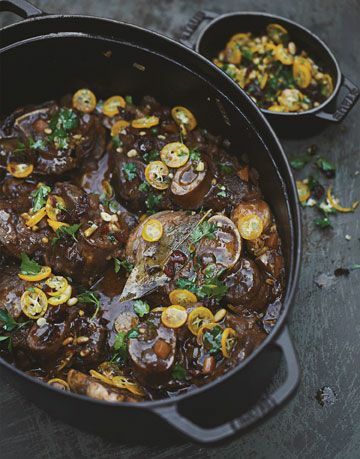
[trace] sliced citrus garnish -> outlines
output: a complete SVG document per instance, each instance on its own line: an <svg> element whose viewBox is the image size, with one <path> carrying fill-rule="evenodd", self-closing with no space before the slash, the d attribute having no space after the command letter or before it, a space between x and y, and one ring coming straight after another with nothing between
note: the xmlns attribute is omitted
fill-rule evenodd
<svg viewBox="0 0 360 459"><path fill-rule="evenodd" d="M18 178L25 178L29 176L33 171L34 168L32 164L19 163L8 163L7 166L7 170L13 177Z"/></svg>
<svg viewBox="0 0 360 459"><path fill-rule="evenodd" d="M204 324L210 323L214 322L214 316L210 309L205 307L201 306L196 308L191 311L188 317L188 327L192 334L196 336L198 335L199 331Z"/></svg>
<svg viewBox="0 0 360 459"><path fill-rule="evenodd" d="M40 209L37 212L31 216L30 217L25 223L26 226L31 227L35 226L36 225L45 217L46 213L46 208L44 207Z"/></svg>
<svg viewBox="0 0 360 459"><path fill-rule="evenodd" d="M136 119L131 122L132 127L140 129L153 127L159 124L159 118L155 116L147 116L140 118Z"/></svg>
<svg viewBox="0 0 360 459"><path fill-rule="evenodd" d="M239 232L242 237L247 240L253 240L257 238L262 234L263 230L263 223L261 218L256 214L249 214L239 219L237 224Z"/></svg>
<svg viewBox="0 0 360 459"><path fill-rule="evenodd" d="M72 292L72 288L69 284L64 291L58 295L56 296L52 296L48 299L48 303L53 306L61 305L62 304L66 302L70 299Z"/></svg>
<svg viewBox="0 0 360 459"><path fill-rule="evenodd" d="M223 331L221 339L221 347L222 353L225 358L229 358L234 347L236 342L237 334L235 330L231 328L227 328Z"/></svg>
<svg viewBox="0 0 360 459"><path fill-rule="evenodd" d="M171 328L178 328L185 324L187 319L187 315L186 308L180 305L171 305L165 309L162 313L161 318L162 322L166 327Z"/></svg>
<svg viewBox="0 0 360 459"><path fill-rule="evenodd" d="M153 187L160 190L166 190L169 186L168 176L169 174L169 170L165 163L161 161L151 161L147 166L145 170L145 177L148 183Z"/></svg>
<svg viewBox="0 0 360 459"><path fill-rule="evenodd" d="M155 242L159 240L162 236L163 232L163 228L162 224L159 220L155 219L150 219L145 222L145 223L142 230L142 237L145 241L150 242Z"/></svg>
<svg viewBox="0 0 360 459"><path fill-rule="evenodd" d="M47 197L46 207L45 205L47 215L49 219L56 221L58 216L61 212L63 210L66 208L64 199L60 196L55 195L51 195Z"/></svg>
<svg viewBox="0 0 360 459"><path fill-rule="evenodd" d="M28 317L32 319L38 319L43 316L47 310L48 305L48 301L46 296L44 292L40 289L36 287L31 287L25 291L21 297L20 304L21 302L21 308L24 314Z"/></svg>
<svg viewBox="0 0 360 459"><path fill-rule="evenodd" d="M40 272L36 274L18 274L19 278L25 281L32 282L36 282L41 281L47 278L51 275L51 268L47 266L42 266Z"/></svg>
<svg viewBox="0 0 360 459"><path fill-rule="evenodd" d="M171 111L171 115L175 122L180 126L185 126L186 129L190 131L194 129L197 125L197 121L195 117L191 111L185 107L181 106L174 106Z"/></svg>
<svg viewBox="0 0 360 459"><path fill-rule="evenodd" d="M47 292L48 295L53 296L58 296L64 292L68 286L68 282L66 278L62 276L53 276L49 278L48 278L45 283L45 284L52 290Z"/></svg>
<svg viewBox="0 0 360 459"><path fill-rule="evenodd" d="M125 99L121 96L112 96L105 101L103 105L102 110L105 115L109 117L112 117L120 113L119 108L125 108L126 104Z"/></svg>
<svg viewBox="0 0 360 459"><path fill-rule="evenodd" d="M97 102L96 97L94 93L88 89L80 89L74 93L72 100L72 104L74 108L82 112L87 113L91 113L96 107Z"/></svg>
<svg viewBox="0 0 360 459"><path fill-rule="evenodd" d="M168 167L173 168L178 168L185 165L189 158L190 154L189 150L186 145L180 142L173 142L164 146L160 152L161 159Z"/></svg>
<svg viewBox="0 0 360 459"><path fill-rule="evenodd" d="M169 293L169 299L172 304L178 304L184 306L185 306L192 303L196 303L198 300L195 294L185 289L176 289Z"/></svg>

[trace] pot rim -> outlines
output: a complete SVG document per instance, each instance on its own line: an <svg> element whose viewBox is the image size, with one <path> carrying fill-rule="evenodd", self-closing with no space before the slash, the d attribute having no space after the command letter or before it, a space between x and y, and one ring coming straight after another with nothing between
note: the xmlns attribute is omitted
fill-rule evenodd
<svg viewBox="0 0 360 459"><path fill-rule="evenodd" d="M200 33L196 41L195 48L196 52L202 55L199 50L201 42L204 38L205 33L209 31L209 29L217 23L228 18L238 16L254 16L270 18L277 20L280 20L293 26L301 30L302 33L309 35L316 40L332 61L336 69L336 84L332 94L321 104L317 107L301 112L274 112L267 109L259 108L260 110L268 116L291 117L295 118L298 117L303 117L315 114L323 109L335 99L340 89L342 81L342 74L339 65L335 56L328 46L323 40L310 30L302 25L290 19L281 16L259 11L240 11L238 12L234 12L222 14L217 16L208 23Z"/></svg>
<svg viewBox="0 0 360 459"><path fill-rule="evenodd" d="M69 396L90 403L94 403L110 409L125 407L151 410L160 406L173 405L214 388L222 382L232 377L253 361L267 346L271 345L281 333L294 298L297 287L300 271L302 243L301 220L300 207L297 198L297 192L295 183L288 160L277 136L262 112L245 92L221 70L200 54L184 45L158 32L125 22L87 15L41 15L20 21L0 29L0 33L12 29L21 28L24 24L45 22L51 20L72 20L76 21L83 20L90 22L93 29L91 33L71 31L59 32L54 36L59 38L73 36L71 37L94 38L117 43L120 37L112 36L105 36L102 31L98 32L94 30L96 25L106 24L139 30L164 41L175 48L179 48L184 52L211 67L218 79L220 78L245 100L247 99L249 107L259 119L267 133L260 136L260 139L267 135L266 143L269 155L272 159L271 150L277 149L282 161L284 170L279 176L286 191L283 197L287 200L288 216L291 212L289 229L291 233L291 257L293 266L289 265L289 273L293 276L288 280L285 297L282 303L282 311L273 329L261 344L246 359L218 378L202 386L194 388L182 394L169 398L134 403L130 402L115 402L93 399L84 395L57 389L46 383L27 374L9 363L0 357L0 364L20 377L26 379L29 383L41 385L46 389L62 396ZM33 35L12 43L0 49L0 55L9 49L37 40L48 40L55 37L48 32L46 35ZM241 111L229 97L223 94L236 109ZM253 127L255 132L259 132L258 127ZM285 186L285 176L289 184ZM142 46L141 47L151 52L155 52ZM269 146L269 143L274 143L274 146Z"/></svg>

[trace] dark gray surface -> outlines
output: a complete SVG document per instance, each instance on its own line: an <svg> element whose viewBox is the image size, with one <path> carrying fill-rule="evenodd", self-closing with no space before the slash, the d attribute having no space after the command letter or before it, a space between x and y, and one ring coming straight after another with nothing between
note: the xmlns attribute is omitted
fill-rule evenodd
<svg viewBox="0 0 360 459"><path fill-rule="evenodd" d="M289 323L290 331L297 349L303 374L300 387L294 399L275 416L269 419L254 430L219 447L208 448L184 443L171 448L159 446L133 447L108 442L70 427L48 416L26 400L11 387L0 381L0 456L4 458L27 456L32 458L133 457L180 457L329 458L354 458L360 456L360 358L360 270L352 271L348 277L333 277L333 269L360 263L359 237L360 233L360 211L354 214L334 216L334 231L321 232L313 227L314 210L308 209L304 213L304 246L303 267L299 289ZM285 0L259 1L223 0L189 1L143 0L103 1L37 0L32 3L51 13L84 13L120 19L151 28L174 37L186 21L199 9L222 11L253 10L266 11L286 16L310 28L326 41L337 56L344 73L360 83L360 2L356 0L311 0L292 2ZM336 162L338 169L334 185L341 202L347 203L360 197L360 175L355 174L360 168L360 103L341 126L332 126L318 136L301 141L283 141L284 149L291 156L302 153L309 144L317 144L322 155ZM337 401L331 406L321 407L315 398L317 390L325 385L331 386L337 395ZM314 282L322 272L329 274L328 286L321 289ZM0 14L0 27L17 19L12 15ZM346 233L351 236L350 242L345 239ZM297 175L305 177L305 172Z"/></svg>

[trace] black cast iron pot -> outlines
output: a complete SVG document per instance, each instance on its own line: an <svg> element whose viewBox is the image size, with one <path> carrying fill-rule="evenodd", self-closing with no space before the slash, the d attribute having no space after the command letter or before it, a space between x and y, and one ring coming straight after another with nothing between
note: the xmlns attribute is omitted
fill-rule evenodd
<svg viewBox="0 0 360 459"><path fill-rule="evenodd" d="M306 50L318 65L331 75L334 83L334 93L318 107L304 112L285 113L262 110L278 134L285 137L304 137L313 134L327 125L341 122L348 114L359 98L360 92L358 87L342 74L337 61L334 55L323 41L308 29L288 19L278 16L260 12L238 12L226 14L221 14L205 11L199 11L190 20L183 31L180 41L184 44L194 49L211 61L223 49L231 36L239 32L251 32L256 35L264 32L269 23L279 23L287 29L291 38L296 44L298 48Z"/></svg>
<svg viewBox="0 0 360 459"><path fill-rule="evenodd" d="M171 40L148 30L121 22L85 16L59 16L47 15L22 0L0 1L0 9L16 12L27 19L0 30L0 63L1 67L0 106L3 114L31 102L39 102L56 97L86 85L103 97L118 93L139 96L150 93L167 105L183 104L190 107L197 115L199 124L228 138L236 155L246 153L261 175L261 187L276 216L283 242L287 271L286 295L279 319L271 334L248 359L212 383L171 399L133 404L104 402L57 390L24 374L1 359L0 370L7 378L36 403L54 415L80 427L119 439L141 441L148 437L165 439L174 432L169 426L195 440L205 443L217 441L250 427L288 399L298 386L299 374L297 359L285 324L295 290L299 272L301 239L299 210L296 190L286 157L276 137L261 113L244 92L222 72L198 54ZM286 361L287 375L281 386L264 396L264 392L279 364L281 357Z"/></svg>

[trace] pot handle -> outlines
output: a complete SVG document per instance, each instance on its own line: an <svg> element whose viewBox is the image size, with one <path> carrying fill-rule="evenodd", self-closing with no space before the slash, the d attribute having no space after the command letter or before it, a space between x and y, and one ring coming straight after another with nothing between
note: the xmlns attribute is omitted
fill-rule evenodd
<svg viewBox="0 0 360 459"><path fill-rule="evenodd" d="M181 34L179 41L186 46L192 49L196 48L195 47L196 41L196 37L194 38L195 33L201 29L203 24L211 21L219 15L218 13L207 11L201 10L196 13L188 22L185 26Z"/></svg>
<svg viewBox="0 0 360 459"><path fill-rule="evenodd" d="M295 350L288 332L287 327L285 327L275 342L284 355L287 368L287 376L285 382L271 394L263 396L251 409L243 414L238 418L232 420L219 426L211 428L205 428L198 425L186 417L179 413L177 404L168 405L163 407L154 408L153 412L163 418L166 422L185 435L198 442L206 444L222 440L234 434L242 431L252 426L265 416L284 403L294 392L298 385L300 377L300 371Z"/></svg>
<svg viewBox="0 0 360 459"><path fill-rule="evenodd" d="M46 13L25 0L0 0L0 11L12 12L20 16L25 19L36 16L43 15Z"/></svg>
<svg viewBox="0 0 360 459"><path fill-rule="evenodd" d="M357 101L360 95L360 91L358 87L346 77L343 74L342 79L341 88L347 89L347 93L334 113L328 113L324 111L321 111L316 114L317 117L324 120L337 123L341 121L346 117Z"/></svg>

